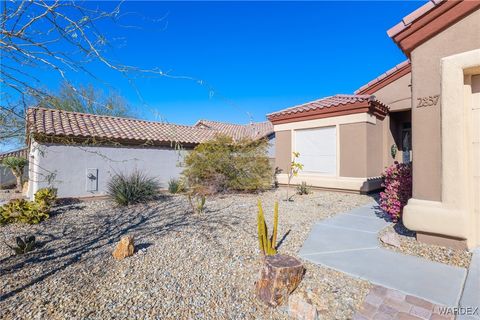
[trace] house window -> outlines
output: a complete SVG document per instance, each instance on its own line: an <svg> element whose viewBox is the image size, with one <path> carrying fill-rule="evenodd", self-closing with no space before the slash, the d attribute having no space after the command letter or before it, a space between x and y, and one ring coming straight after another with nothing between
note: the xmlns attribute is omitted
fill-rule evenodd
<svg viewBox="0 0 480 320"><path fill-rule="evenodd" d="M304 165L302 172L318 173L328 175L336 175L337 151L336 126L318 128L298 130L295 131L295 151L299 152L300 154L298 161Z"/></svg>

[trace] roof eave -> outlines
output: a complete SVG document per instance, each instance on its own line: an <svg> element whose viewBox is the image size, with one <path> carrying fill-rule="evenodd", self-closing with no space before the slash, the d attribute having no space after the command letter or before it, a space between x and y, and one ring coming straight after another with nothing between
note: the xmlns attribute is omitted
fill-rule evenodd
<svg viewBox="0 0 480 320"><path fill-rule="evenodd" d="M401 22L390 29L387 33L402 51L409 57L412 51L417 47L460 20L471 13L480 8L480 1L434 1L430 2L418 9L408 16L404 18Z"/></svg>
<svg viewBox="0 0 480 320"><path fill-rule="evenodd" d="M382 119L385 117L388 112L388 107L376 100L368 100L366 101L359 102L337 105L339 106L326 107L308 111L285 114L274 114L269 116L269 120L275 125L294 122L327 118L345 115L364 113L370 113Z"/></svg>

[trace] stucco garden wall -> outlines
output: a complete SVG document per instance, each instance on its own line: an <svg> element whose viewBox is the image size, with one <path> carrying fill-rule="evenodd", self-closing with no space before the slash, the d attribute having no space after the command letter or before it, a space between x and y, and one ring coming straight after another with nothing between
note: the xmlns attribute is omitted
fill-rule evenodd
<svg viewBox="0 0 480 320"><path fill-rule="evenodd" d="M102 146L74 146L32 143L30 151L30 184L28 193L30 198L40 188L49 186L48 177L52 178L51 185L57 188L59 197L85 197L102 195L106 194L106 187L109 180L116 172L132 172L135 168L152 177L157 178L163 188L167 187L168 179L173 178L178 178L183 170L180 164L182 156L186 151L180 152L171 148L112 147ZM98 169L98 191L87 191L87 169Z"/></svg>

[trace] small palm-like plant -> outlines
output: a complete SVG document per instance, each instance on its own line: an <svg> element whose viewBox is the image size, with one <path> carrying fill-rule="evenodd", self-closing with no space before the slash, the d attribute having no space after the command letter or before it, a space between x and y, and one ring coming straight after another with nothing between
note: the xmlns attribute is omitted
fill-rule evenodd
<svg viewBox="0 0 480 320"><path fill-rule="evenodd" d="M23 180L22 182L23 172L25 167L28 163L28 160L24 158L20 157L7 157L2 160L2 164L6 167L10 169L15 177L16 177L16 187L18 192L22 192L22 186Z"/></svg>

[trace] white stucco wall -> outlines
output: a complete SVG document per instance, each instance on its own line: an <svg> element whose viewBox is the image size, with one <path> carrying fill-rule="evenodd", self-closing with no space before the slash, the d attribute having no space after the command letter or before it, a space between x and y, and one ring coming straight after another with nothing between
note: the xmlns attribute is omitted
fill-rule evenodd
<svg viewBox="0 0 480 320"><path fill-rule="evenodd" d="M106 194L106 186L111 177L118 172L130 172L137 169L152 177L157 178L162 188L166 188L169 178L178 178L183 170L180 165L183 155L188 151L179 151L171 148L119 147L95 146L75 146L44 144L38 144L34 142L30 148L30 182L28 196L32 199L34 193L40 188L49 186L49 178L51 179L50 185L58 189L58 197L84 197L102 195ZM98 191L87 191L87 169L98 169Z"/></svg>

